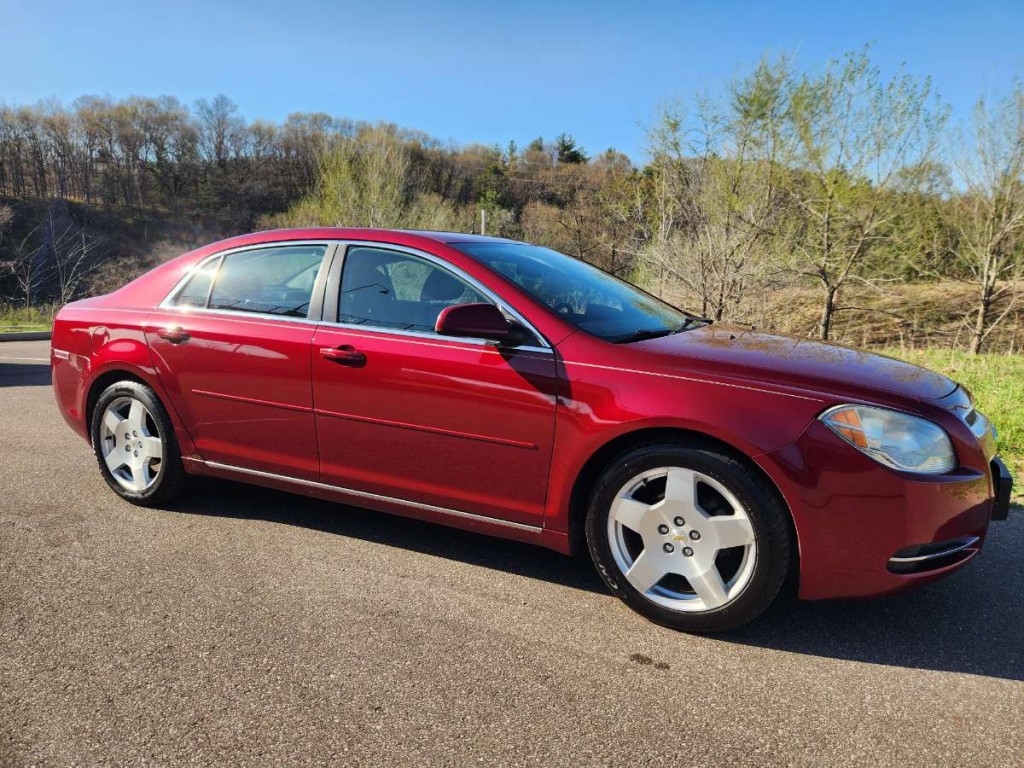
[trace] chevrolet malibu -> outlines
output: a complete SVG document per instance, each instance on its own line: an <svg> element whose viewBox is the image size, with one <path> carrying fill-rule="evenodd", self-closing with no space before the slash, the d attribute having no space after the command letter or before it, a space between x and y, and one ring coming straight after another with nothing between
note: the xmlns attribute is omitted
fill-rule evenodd
<svg viewBox="0 0 1024 768"><path fill-rule="evenodd" d="M944 376L878 355L717 323L684 312L582 261L527 243L461 234L328 228L263 232L215 243L169 261L109 295L69 303L57 316L52 335L53 382L59 409L70 426L91 444L102 476L113 491L136 505L164 505L183 490L191 476L207 475L272 487L545 546L567 554L587 551L611 592L658 624L707 633L739 627L767 609L788 579L805 599L884 595L929 582L962 566L979 552L991 521L1007 516L1012 479L996 455L994 430L965 389Z"/></svg>

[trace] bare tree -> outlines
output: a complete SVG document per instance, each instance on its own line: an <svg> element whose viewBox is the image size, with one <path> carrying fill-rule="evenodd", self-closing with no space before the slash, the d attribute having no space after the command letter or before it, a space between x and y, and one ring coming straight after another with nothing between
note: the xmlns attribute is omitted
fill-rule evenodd
<svg viewBox="0 0 1024 768"><path fill-rule="evenodd" d="M17 294L10 297L27 308L33 305L38 291L42 285L46 276L46 267L41 256L46 245L35 242L38 229L34 229L16 241L4 260L0 262L0 274L8 277L14 284Z"/></svg>
<svg viewBox="0 0 1024 768"><path fill-rule="evenodd" d="M50 225L50 259L45 268L47 277L53 281L55 293L55 300L62 305L78 297L81 289L92 274L100 265L98 243L87 234L84 228L80 228L70 224L58 231L51 216Z"/></svg>
<svg viewBox="0 0 1024 768"><path fill-rule="evenodd" d="M35 227L14 243L13 248L8 250L7 257L0 261L0 275L5 275L12 279L18 292L17 300L27 308L45 299L63 304L78 297L88 278L100 265L98 243L88 235L85 229L71 223L59 225L51 212L45 227ZM0 219L4 209L0 207Z"/></svg>
<svg viewBox="0 0 1024 768"><path fill-rule="evenodd" d="M977 290L970 340L970 351L976 354L981 352L990 334L1012 311L1020 295L1020 282L1024 277L1024 87L1019 81L1012 95L992 106L981 100L976 107L970 136L955 143L955 166L967 187L964 193L955 197L949 209L953 214L959 236L955 258Z"/></svg>
<svg viewBox="0 0 1024 768"><path fill-rule="evenodd" d="M237 105L225 95L219 95L211 101L198 100L195 110L197 120L200 152L208 163L222 166L227 163L233 147L237 146L238 135L242 130L244 123L239 115Z"/></svg>
<svg viewBox="0 0 1024 768"><path fill-rule="evenodd" d="M776 231L781 206L778 163L786 137L782 123L787 107L788 64L784 59L773 63L764 62L749 76L731 84L729 101L723 104L704 98L697 102L693 120L689 124L678 111L666 110L650 137L656 175L655 195L658 226L649 252L657 265L687 287L700 300L702 313L715 319L736 315L745 296L764 289L770 269L767 254Z"/></svg>

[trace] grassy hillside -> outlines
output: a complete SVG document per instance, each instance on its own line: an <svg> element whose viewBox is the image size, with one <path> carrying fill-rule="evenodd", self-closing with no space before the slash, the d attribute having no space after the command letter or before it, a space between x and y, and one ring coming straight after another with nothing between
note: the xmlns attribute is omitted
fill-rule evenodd
<svg viewBox="0 0 1024 768"><path fill-rule="evenodd" d="M51 304L59 294L55 252L55 242L61 242L65 253L79 244L88 244L89 255L78 268L83 277L73 295L95 295L109 292L163 261L198 246L239 232L211 217L151 208L103 207L62 199L17 199L0 196L0 209L14 215L7 227L0 227L0 331L13 325L49 325L57 308ZM21 283L29 272L29 264L35 272L35 286L32 292L32 306L27 308ZM74 263L74 256L69 256L64 264Z"/></svg>

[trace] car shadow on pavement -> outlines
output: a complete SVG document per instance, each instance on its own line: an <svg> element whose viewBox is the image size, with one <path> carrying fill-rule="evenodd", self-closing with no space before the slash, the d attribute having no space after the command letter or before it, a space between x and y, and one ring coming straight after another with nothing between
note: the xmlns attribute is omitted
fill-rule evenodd
<svg viewBox="0 0 1024 768"><path fill-rule="evenodd" d="M297 526L378 543L400 549L418 552L592 592L606 592L600 579L588 562L574 559L540 547L421 521L224 480L196 477L197 488L172 507L177 512L261 520Z"/></svg>
<svg viewBox="0 0 1024 768"><path fill-rule="evenodd" d="M1008 522L994 525L985 550L963 570L943 580L906 595L868 600L802 602L786 594L757 622L741 630L718 636L720 641L803 654L877 664L1024 680L1024 561L1018 554L1024 546L1024 512L1016 511ZM201 487L173 507L177 512L264 520L308 528L498 570L591 592L608 593L588 560L570 558L542 548L409 519L398 525L394 516L231 482L202 478Z"/></svg>
<svg viewBox="0 0 1024 768"><path fill-rule="evenodd" d="M51 382L51 370L49 364L21 363L10 363L0 362L0 387L43 386L49 386Z"/></svg>
<svg viewBox="0 0 1024 768"><path fill-rule="evenodd" d="M805 602L784 598L759 621L724 638L734 642L798 653L904 667L964 673L1024 681L1024 561L1019 554L1024 543L1024 513L1018 509L1007 522L993 523L985 548L966 568L930 585L903 595L876 599Z"/></svg>

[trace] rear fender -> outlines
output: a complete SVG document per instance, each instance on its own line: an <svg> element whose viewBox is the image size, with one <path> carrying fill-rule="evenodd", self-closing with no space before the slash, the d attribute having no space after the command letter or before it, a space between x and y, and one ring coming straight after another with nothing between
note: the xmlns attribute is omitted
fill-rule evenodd
<svg viewBox="0 0 1024 768"><path fill-rule="evenodd" d="M182 456L189 458L201 458L192 439L174 408L158 374L142 328L147 313L140 313L137 324L112 326L95 326L90 333L90 352L79 398L86 438L89 439L89 409L102 390L116 380L119 373L127 374L143 382L155 392L167 411L171 419Z"/></svg>

